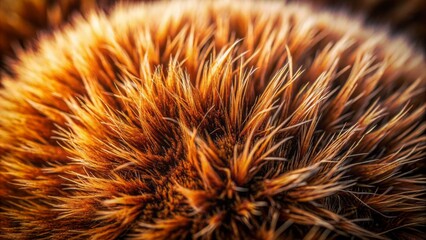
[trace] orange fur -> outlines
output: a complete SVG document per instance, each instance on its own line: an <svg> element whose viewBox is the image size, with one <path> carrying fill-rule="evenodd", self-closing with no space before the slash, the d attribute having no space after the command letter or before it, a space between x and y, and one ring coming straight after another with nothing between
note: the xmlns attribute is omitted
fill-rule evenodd
<svg viewBox="0 0 426 240"><path fill-rule="evenodd" d="M120 5L108 16L95 12L86 20L80 19L54 36L41 39L37 50L24 52L13 66L14 76L4 76L0 96L0 230L6 239L44 238L49 239L110 239L120 237L143 239L203 238L208 239L270 239L293 238L320 239L342 237L377 238L412 238L421 236L425 220L425 178L421 171L425 158L425 102L424 59L402 39L392 38L383 31L363 26L360 21L339 13L317 12L304 5L263 2L161 2L153 4Z"/></svg>

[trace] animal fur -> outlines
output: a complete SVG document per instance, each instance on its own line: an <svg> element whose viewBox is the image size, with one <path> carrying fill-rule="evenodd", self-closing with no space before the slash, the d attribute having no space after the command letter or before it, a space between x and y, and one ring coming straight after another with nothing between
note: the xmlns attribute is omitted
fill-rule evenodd
<svg viewBox="0 0 426 240"><path fill-rule="evenodd" d="M27 48L31 46L37 35L49 33L55 28L67 23L73 18L73 14L85 14L89 11L95 8L101 8L107 10L113 5L122 2L148 2L157 0L1 0L0 9L0 68L8 69L4 61L14 56L14 51L11 50L23 46ZM322 8L338 9L342 8L352 12L366 16L369 22L376 23L386 24L399 35L402 32L408 36L418 45L426 49L426 29L425 25L426 21L426 1L420 0L347 0L343 1L337 0L287 0L296 2L300 1L308 2Z"/></svg>
<svg viewBox="0 0 426 240"><path fill-rule="evenodd" d="M304 5L248 1L202 2L160 2L153 4L119 5L111 14L94 13L86 19L81 19L50 37L41 37L37 50L21 53L18 61L11 65L14 75L3 77L0 97L0 239L111 239L118 238L141 239L328 239L337 238L414 239L424 237L425 209L425 183L424 168L426 143L424 58L403 39L390 37L384 30L364 26L361 21L339 13L319 12Z"/></svg>

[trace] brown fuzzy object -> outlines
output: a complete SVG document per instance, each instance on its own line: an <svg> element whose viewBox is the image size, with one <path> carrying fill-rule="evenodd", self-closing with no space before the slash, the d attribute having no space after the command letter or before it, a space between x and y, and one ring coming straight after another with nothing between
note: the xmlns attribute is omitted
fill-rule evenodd
<svg viewBox="0 0 426 240"><path fill-rule="evenodd" d="M109 7L115 4L125 2L154 1L156 0L2 0L0 7L0 68L5 68L4 60L14 56L12 49L13 46L31 45L38 34L49 33L53 29L66 23L71 19L73 14L84 14L93 9L98 8L109 9ZM387 25L398 34L404 33L410 37L412 41L426 49L426 6L426 1L422 0L342 0L288 0L297 2L302 1L308 2L321 8L340 9L345 9L354 13L365 16L371 23Z"/></svg>
<svg viewBox="0 0 426 240"><path fill-rule="evenodd" d="M274 2L177 2L120 6L108 16L98 12L50 37L41 38L37 50L21 54L19 61L12 65L15 76L3 76L4 89L0 90L0 231L5 239L75 239L79 238L108 239L123 237L134 239L184 239L188 238L223 239L322 239L346 237L408 239L424 236L425 210L425 175L418 169L425 161L425 60L402 39L392 39L383 31L365 27L359 21L340 14L314 11L307 6Z"/></svg>

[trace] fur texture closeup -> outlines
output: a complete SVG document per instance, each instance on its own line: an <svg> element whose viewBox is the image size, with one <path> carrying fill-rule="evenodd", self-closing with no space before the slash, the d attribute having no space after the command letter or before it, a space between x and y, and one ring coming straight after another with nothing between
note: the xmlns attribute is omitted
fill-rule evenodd
<svg viewBox="0 0 426 240"><path fill-rule="evenodd" d="M198 2L159 2L151 4L120 5L108 15L97 13L75 22L53 36L40 39L38 49L19 54L20 60L10 65L15 75L3 77L0 97L0 238L7 239L193 239L331 239L335 238L394 239L418 239L425 235L425 182L424 167L426 142L424 58L403 39L392 38L384 31L364 26L360 21L338 13L319 12L304 5L254 1Z"/></svg>

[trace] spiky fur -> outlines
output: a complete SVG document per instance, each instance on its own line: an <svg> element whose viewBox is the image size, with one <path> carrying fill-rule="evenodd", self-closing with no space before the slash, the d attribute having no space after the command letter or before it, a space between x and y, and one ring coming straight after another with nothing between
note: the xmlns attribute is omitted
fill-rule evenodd
<svg viewBox="0 0 426 240"><path fill-rule="evenodd" d="M402 39L391 38L383 31L363 26L360 21L338 13L317 12L307 6L274 2L229 2L178 2L119 6L108 17L101 13L79 20L54 36L41 39L37 51L23 53L13 67L14 77L3 77L4 89L0 89L0 231L5 239L75 239L79 238L108 239L123 237L134 239L177 239L194 238L217 239L269 239L294 238L319 239L345 237L372 238L420 238L425 221L425 178L421 171L425 158L425 102L424 59Z"/></svg>

